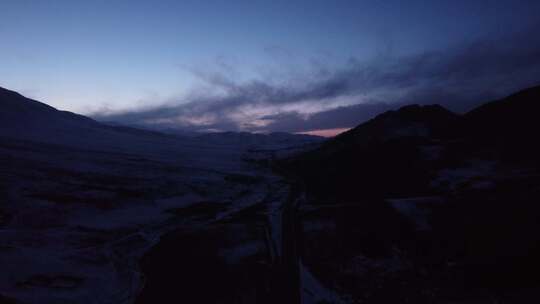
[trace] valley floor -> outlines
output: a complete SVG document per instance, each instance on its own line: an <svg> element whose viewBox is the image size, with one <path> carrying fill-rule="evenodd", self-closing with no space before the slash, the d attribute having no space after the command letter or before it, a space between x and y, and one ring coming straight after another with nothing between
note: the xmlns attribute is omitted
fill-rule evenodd
<svg viewBox="0 0 540 304"><path fill-rule="evenodd" d="M148 303L176 301L199 302L253 303L292 302L300 296L298 280L287 280L296 284L291 298L291 288L283 280L290 271L283 261L283 238L288 238L288 231L284 232L283 210L291 199L289 183L260 163L272 155L272 150L255 151L222 145L212 147L202 146L206 152L214 151L213 164L170 160L158 156L81 150L60 146L5 139L0 143L0 195L3 203L0 209L0 293L2 301L18 303ZM287 256L288 261L295 261L298 256ZM298 272L298 263L294 262L294 271ZM197 150L194 143L190 149Z"/></svg>
<svg viewBox="0 0 540 304"><path fill-rule="evenodd" d="M525 210L533 210L524 204L539 193L531 185L539 184L535 172L494 170L484 162L443 172L439 179L451 179L445 185L465 189L457 196L441 195L399 198L376 201L325 201L309 195L301 182L277 175L266 165L279 151L270 149L240 149L226 145L201 147L209 157L195 163L196 154L179 155L178 161L153 155L93 151L4 139L0 144L0 237L0 303L306 303L537 303L540 288L530 278L515 272L525 268L528 276L537 265L531 257L523 256L524 265L510 261L471 260L463 253L469 225L490 220L484 213L489 204L492 218L508 220L498 232L509 226L526 229L511 221L516 218L529 219L524 224L534 228L534 217L505 217L509 199L518 204L523 199ZM513 253L534 253L534 249L492 247L506 259ZM487 239L485 244L465 245L476 250L488 250L493 244ZM474 256L494 258L493 252L481 252ZM471 204L479 195L483 199L481 204ZM511 287L505 276L516 282ZM191 154L199 143L192 143Z"/></svg>

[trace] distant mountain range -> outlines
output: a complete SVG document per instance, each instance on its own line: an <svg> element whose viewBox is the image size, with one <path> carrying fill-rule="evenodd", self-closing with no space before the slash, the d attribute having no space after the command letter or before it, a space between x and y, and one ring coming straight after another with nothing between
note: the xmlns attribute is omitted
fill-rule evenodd
<svg viewBox="0 0 540 304"><path fill-rule="evenodd" d="M238 144L253 147L285 147L293 145L314 143L322 141L321 137L283 133L259 134L231 132L200 134L176 134L169 132L161 132L134 127L101 123L85 116L65 111L60 111L43 103L25 97L16 92L0 88L0 137L4 137L41 143L55 144L93 150L109 150L151 154L159 154L163 156L177 156L178 150L183 150L191 144L223 145Z"/></svg>

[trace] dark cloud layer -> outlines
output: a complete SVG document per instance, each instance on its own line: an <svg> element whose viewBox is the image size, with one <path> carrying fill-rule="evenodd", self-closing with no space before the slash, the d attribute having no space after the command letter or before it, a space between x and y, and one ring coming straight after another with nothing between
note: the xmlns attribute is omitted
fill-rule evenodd
<svg viewBox="0 0 540 304"><path fill-rule="evenodd" d="M190 130L211 130L283 131L294 132L322 129L351 127L385 110L409 103L440 103L456 111L465 111L478 104L523 88L540 83L540 23L526 31L504 35L496 38L467 43L446 50L430 51L401 58L381 57L366 65L352 58L346 66L339 69L323 68L305 78L310 81L288 81L278 84L261 80L239 83L221 74L198 73L208 87L219 93L213 94L196 94L181 103L150 109L114 114L96 114L97 119L129 124Z"/></svg>

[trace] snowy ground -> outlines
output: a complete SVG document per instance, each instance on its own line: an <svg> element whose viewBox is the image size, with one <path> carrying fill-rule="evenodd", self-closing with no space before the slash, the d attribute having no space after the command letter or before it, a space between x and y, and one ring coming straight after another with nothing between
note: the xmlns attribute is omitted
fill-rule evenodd
<svg viewBox="0 0 540 304"><path fill-rule="evenodd" d="M165 139L173 142L170 146L157 149L140 145L132 152L112 144L96 151L63 145L37 143L3 138L0 144L0 193L3 203L0 207L0 295L24 303L132 303L144 282L138 268L138 261L165 233L183 226L204 225L207 221L223 220L246 208L262 202L269 204L269 222L277 221L275 216L288 191L287 185L267 169L245 159L261 159L261 150L288 150L291 144L267 143L263 146L230 144L225 141L214 143L210 140L192 139ZM258 244L245 244L237 248L226 249L222 254L233 260L257 249ZM204 219L195 221L184 210L207 205L215 207ZM278 228L271 228L272 239L279 238Z"/></svg>

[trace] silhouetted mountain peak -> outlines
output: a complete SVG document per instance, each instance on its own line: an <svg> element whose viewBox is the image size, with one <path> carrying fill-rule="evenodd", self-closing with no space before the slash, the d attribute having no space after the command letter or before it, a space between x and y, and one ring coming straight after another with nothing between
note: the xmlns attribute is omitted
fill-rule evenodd
<svg viewBox="0 0 540 304"><path fill-rule="evenodd" d="M438 104L426 105L422 105L415 104L409 105L403 107L396 111L399 115L413 119L421 119L425 117L431 117L435 115L438 116L454 116L455 114Z"/></svg>
<svg viewBox="0 0 540 304"><path fill-rule="evenodd" d="M524 164L529 167L538 165L538 156L540 149L537 133L540 128L540 121L538 117L540 106L540 87L533 87L503 99L485 104L465 115L458 115L438 105L409 105L393 111L386 112L327 142L318 149L299 156L290 162L312 184L313 188L332 196L341 195L355 197L356 193L354 184L361 180L363 185L370 185L363 190L378 195L409 195L413 193L431 193L430 180L438 169L459 165L464 166L477 159L493 162L504 162L508 164Z"/></svg>
<svg viewBox="0 0 540 304"><path fill-rule="evenodd" d="M410 105L404 106L397 110L388 111L381 114L377 116L373 119L374 121L381 120L398 120L404 122L416 122L433 124L442 120L443 121L455 119L458 115L446 109L440 105L436 104L430 105L423 105L414 104Z"/></svg>
<svg viewBox="0 0 540 304"><path fill-rule="evenodd" d="M444 137L453 136L456 130L454 127L461 117L439 105L407 105L397 110L385 112L347 132L344 133L336 138L337 141L348 140L360 141L364 142L369 141L385 141L393 139L408 137Z"/></svg>

